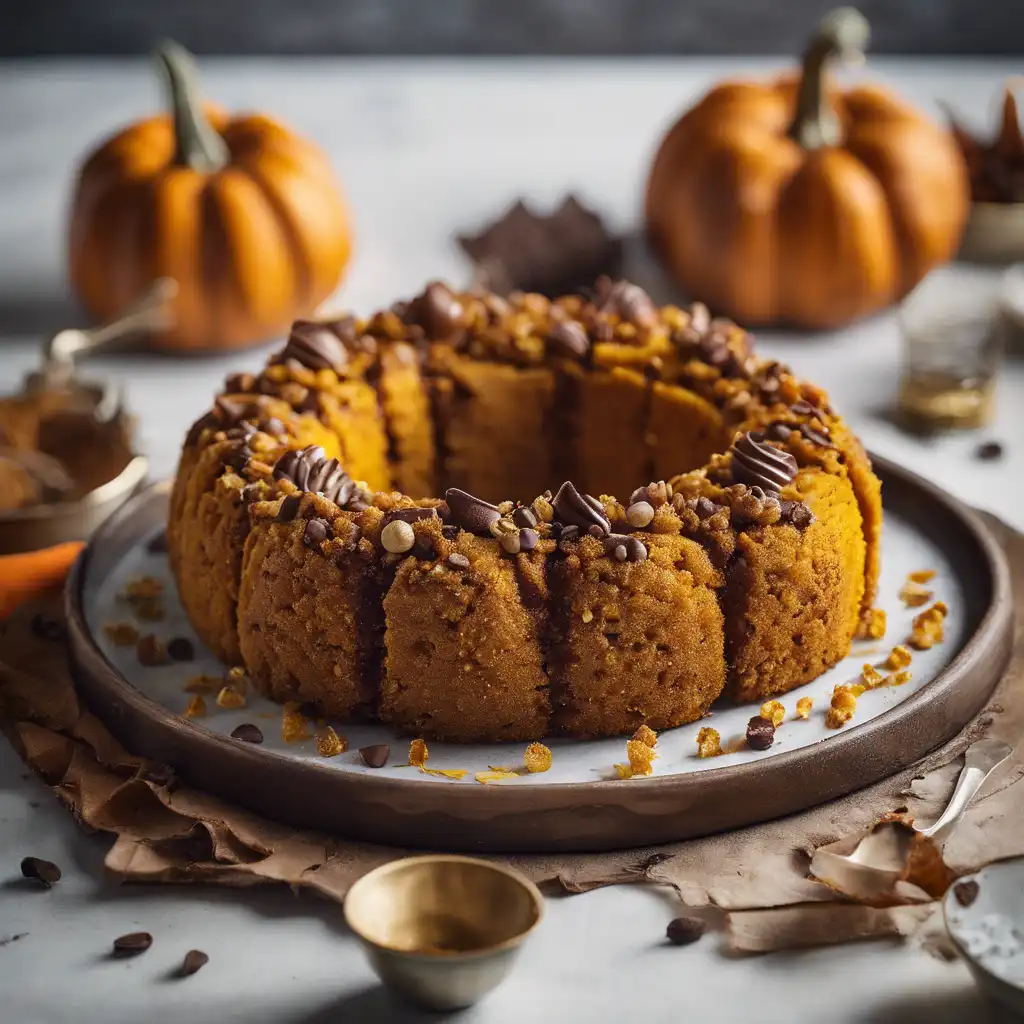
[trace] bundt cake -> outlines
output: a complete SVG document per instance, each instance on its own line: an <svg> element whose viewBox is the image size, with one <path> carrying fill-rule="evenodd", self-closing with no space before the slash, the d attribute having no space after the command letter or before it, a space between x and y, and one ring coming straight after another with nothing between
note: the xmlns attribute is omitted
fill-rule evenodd
<svg viewBox="0 0 1024 1024"><path fill-rule="evenodd" d="M452 741L527 740L553 734L587 737L630 733L643 723L658 730L697 720L720 698L752 702L808 682L845 655L876 590L881 514L880 487L863 449L820 389L753 353L747 333L701 306L660 308L636 285L603 279L585 296L457 294L436 282L411 301L370 317L296 323L286 344L259 375L235 374L185 439L169 512L168 545L182 603L199 636L226 662L244 665L256 687L277 701L303 701L327 717L379 719L401 732Z"/></svg>

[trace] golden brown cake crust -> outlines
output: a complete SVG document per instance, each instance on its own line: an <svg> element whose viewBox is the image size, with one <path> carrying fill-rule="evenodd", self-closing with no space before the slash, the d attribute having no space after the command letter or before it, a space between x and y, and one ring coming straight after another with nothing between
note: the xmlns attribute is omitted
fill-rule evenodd
<svg viewBox="0 0 1024 1024"><path fill-rule="evenodd" d="M456 295L440 284L371 318L300 324L261 375L236 375L186 440L171 503L168 544L184 607L205 642L224 659L244 663L258 688L278 701L299 700L334 718L379 717L400 732L455 741L524 740L555 733L582 737L631 733L643 723L657 730L696 720L721 696L751 701L808 682L844 655L877 581L881 491L862 447L820 389L753 355L747 334L703 309L659 308L636 286L604 281L587 297ZM572 479L554 493L543 488L559 478Z"/></svg>

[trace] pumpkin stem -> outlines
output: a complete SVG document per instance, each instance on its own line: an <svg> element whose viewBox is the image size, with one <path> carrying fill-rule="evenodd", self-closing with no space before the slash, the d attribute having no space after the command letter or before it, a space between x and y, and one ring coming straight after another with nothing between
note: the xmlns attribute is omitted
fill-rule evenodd
<svg viewBox="0 0 1024 1024"><path fill-rule="evenodd" d="M795 116L788 132L789 137L808 150L837 145L841 142L841 127L835 112L827 98L826 77L829 64L837 58L846 63L858 63L863 60L870 35L869 23L860 12L851 7L842 7L832 11L823 18L804 52Z"/></svg>
<svg viewBox="0 0 1024 1024"><path fill-rule="evenodd" d="M203 112L199 98L198 79L195 63L190 53L175 41L166 41L156 49L154 56L166 78L171 102L176 143L175 164L188 167L203 173L215 172L227 164L230 157L228 148L222 137L215 131Z"/></svg>

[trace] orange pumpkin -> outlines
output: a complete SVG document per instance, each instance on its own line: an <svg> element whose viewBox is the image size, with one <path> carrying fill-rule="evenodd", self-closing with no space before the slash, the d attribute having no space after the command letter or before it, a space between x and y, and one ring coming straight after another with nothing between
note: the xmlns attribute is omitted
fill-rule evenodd
<svg viewBox="0 0 1024 1024"><path fill-rule="evenodd" d="M352 240L348 212L327 159L319 149L263 114L233 117L198 102L192 59L179 45L171 43L156 53L170 86L172 113L133 124L107 141L88 157L78 175L70 226L69 261L71 283L84 305L99 321L113 317L158 276L177 280L175 327L155 340L160 346L182 350L224 349L248 345L285 332L294 319L308 316L334 290L350 257Z"/></svg>
<svg viewBox="0 0 1024 1024"><path fill-rule="evenodd" d="M766 83L727 81L714 88L669 130L654 161L646 192L646 225L652 244L683 288L719 312L746 323L786 322L810 328L835 327L880 309L903 297L934 266L949 259L955 251L968 213L969 197L965 163L949 133L880 87L865 84L842 93L827 80L827 69L832 60L861 58L868 40L868 22L856 11L845 7L825 17L805 53L801 74Z"/></svg>

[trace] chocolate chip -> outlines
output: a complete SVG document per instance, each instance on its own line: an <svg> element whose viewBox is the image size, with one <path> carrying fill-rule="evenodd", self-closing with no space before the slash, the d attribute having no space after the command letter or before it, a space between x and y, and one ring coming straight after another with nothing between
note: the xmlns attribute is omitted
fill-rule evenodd
<svg viewBox="0 0 1024 1024"><path fill-rule="evenodd" d="M298 513L302 498L300 494L292 494L285 497L282 501L276 517L277 522L285 523L293 521Z"/></svg>
<svg viewBox="0 0 1024 1024"><path fill-rule="evenodd" d="M760 751L767 750L774 743L775 726L773 721L759 716L754 716L749 720L746 731L746 743L752 749Z"/></svg>
<svg viewBox="0 0 1024 1024"><path fill-rule="evenodd" d="M975 901L979 892L979 884L973 880L956 883L953 888L955 898L961 907L970 907Z"/></svg>
<svg viewBox="0 0 1024 1024"><path fill-rule="evenodd" d="M40 639L55 642L65 639L66 633L64 625L56 620L37 612L31 619L30 626L32 633Z"/></svg>
<svg viewBox="0 0 1024 1024"><path fill-rule="evenodd" d="M828 435L827 431L821 431L817 430L807 423L802 423L799 428L802 435L812 443L820 447L832 449L836 449L837 446L833 443Z"/></svg>
<svg viewBox="0 0 1024 1024"><path fill-rule="evenodd" d="M147 552L151 554L164 554L168 552L167 535L165 530L161 530L156 534L147 542L146 547Z"/></svg>
<svg viewBox="0 0 1024 1024"><path fill-rule="evenodd" d="M607 277L602 277L596 282L594 301L600 312L615 314L637 326L648 326L656 321L658 314L658 309L648 294L641 287L626 281L613 282Z"/></svg>
<svg viewBox="0 0 1024 1024"><path fill-rule="evenodd" d="M801 399L790 405L790 411L796 415L811 416L821 416L822 410L812 404L804 399Z"/></svg>
<svg viewBox="0 0 1024 1024"><path fill-rule="evenodd" d="M173 661L191 661L194 657L194 648L192 643L188 638L182 637L175 637L168 642L167 647L167 652Z"/></svg>
<svg viewBox="0 0 1024 1024"><path fill-rule="evenodd" d="M975 451L975 457L982 461L992 461L1000 459L1004 453L1004 447L999 441L989 441L978 445Z"/></svg>
<svg viewBox="0 0 1024 1024"><path fill-rule="evenodd" d="M547 336L548 342L561 354L567 354L580 359L587 354L590 344L588 336L582 325L575 321L558 321L552 327Z"/></svg>
<svg viewBox="0 0 1024 1024"><path fill-rule="evenodd" d="M538 518L532 509L522 506L515 509L512 514L512 519L515 525L522 529L527 528L533 528L537 526Z"/></svg>
<svg viewBox="0 0 1024 1024"><path fill-rule="evenodd" d="M230 734L232 738L245 742L255 744L262 744L264 737L262 731L257 725L250 723L242 723L233 730Z"/></svg>
<svg viewBox="0 0 1024 1024"><path fill-rule="evenodd" d="M599 526L600 534L606 536L610 533L610 522L600 503L591 496L581 494L570 481L565 481L559 489L552 502L553 509L560 521L570 526L575 526L582 530L588 530L592 526Z"/></svg>
<svg viewBox="0 0 1024 1024"><path fill-rule="evenodd" d="M244 393L251 392L255 385L255 377L249 373L235 373L228 375L225 379L225 390L230 393Z"/></svg>
<svg viewBox="0 0 1024 1024"><path fill-rule="evenodd" d="M386 744L375 744L362 748L360 748L358 752L363 762L367 767L374 768L381 768L386 764L390 755L390 747Z"/></svg>
<svg viewBox="0 0 1024 1024"><path fill-rule="evenodd" d="M209 957L205 952L193 949L186 953L182 964L178 972L180 977L185 977L193 975L209 962Z"/></svg>
<svg viewBox="0 0 1024 1024"><path fill-rule="evenodd" d="M303 534L303 542L307 547L315 549L328 538L331 532L329 523L323 518L316 517L307 521Z"/></svg>
<svg viewBox="0 0 1024 1024"><path fill-rule="evenodd" d="M793 429L789 425L782 423L772 423L767 430L767 436L771 439L782 441L787 441L793 433Z"/></svg>
<svg viewBox="0 0 1024 1024"><path fill-rule="evenodd" d="M114 940L113 945L114 956L127 957L140 955L149 949L153 942L152 934L146 932L135 932L120 936Z"/></svg>
<svg viewBox="0 0 1024 1024"><path fill-rule="evenodd" d="M501 517L497 507L457 488L449 488L446 492L445 499L449 507L451 516L454 523L468 532L480 535L489 535L491 525Z"/></svg>
<svg viewBox="0 0 1024 1024"><path fill-rule="evenodd" d="M343 343L326 324L305 320L297 320L293 325L286 345L277 358L282 363L292 360L311 370L332 369L344 366L348 361L348 353Z"/></svg>
<svg viewBox="0 0 1024 1024"><path fill-rule="evenodd" d="M421 295L412 301L409 307L408 314L413 322L421 326L430 340L446 340L460 328L463 314L463 307L448 287L436 281L429 284Z"/></svg>
<svg viewBox="0 0 1024 1024"><path fill-rule="evenodd" d="M678 946L689 945L699 940L706 931L707 926L704 920L694 917L679 917L670 922L666 929L666 936L670 943Z"/></svg>
<svg viewBox="0 0 1024 1024"><path fill-rule="evenodd" d="M24 877L39 883L44 888L48 889L62 878L62 874L60 868L52 862L32 856L28 856L21 860L21 872Z"/></svg>

